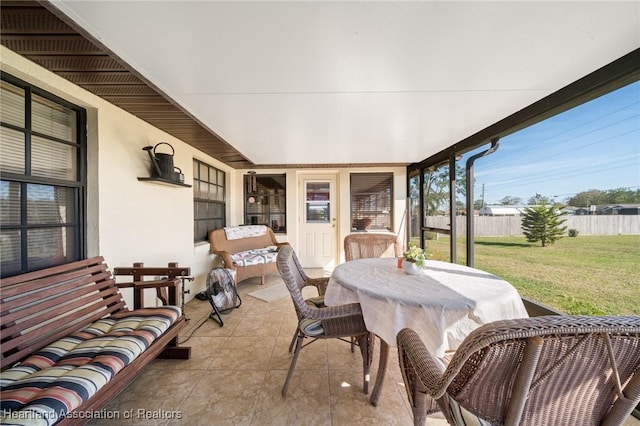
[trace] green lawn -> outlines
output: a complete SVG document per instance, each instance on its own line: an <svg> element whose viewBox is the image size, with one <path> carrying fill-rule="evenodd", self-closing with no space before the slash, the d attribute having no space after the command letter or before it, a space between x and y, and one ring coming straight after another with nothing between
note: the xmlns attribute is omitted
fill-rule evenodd
<svg viewBox="0 0 640 426"><path fill-rule="evenodd" d="M514 285L521 295L568 314L605 315L640 315L640 236L592 236L564 237L551 246L543 248L539 244L527 243L525 237L477 237L475 244L475 267L497 275ZM427 240L427 251L433 255L433 259L448 260L449 238L441 236L438 240ZM464 240L458 242L458 263L465 263L464 255L465 251Z"/></svg>

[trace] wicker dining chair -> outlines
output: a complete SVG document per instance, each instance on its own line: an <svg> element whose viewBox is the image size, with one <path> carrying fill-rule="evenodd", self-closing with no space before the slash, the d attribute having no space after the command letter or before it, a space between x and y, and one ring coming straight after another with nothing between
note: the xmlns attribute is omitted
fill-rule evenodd
<svg viewBox="0 0 640 426"><path fill-rule="evenodd" d="M370 332L366 329L360 305L356 303L347 304L338 306L328 306L318 307L304 300L301 290L306 284L304 271L292 247L284 246L279 249L277 260L277 267L291 295L298 320L298 327L295 348L285 382L282 388L282 395L286 396L288 387L301 349L318 339L338 338L344 340L349 337L355 337L358 343L363 360L363 389L366 395L369 390L369 372L372 359L373 347L373 340ZM309 342L303 343L307 338L313 339Z"/></svg>
<svg viewBox="0 0 640 426"><path fill-rule="evenodd" d="M347 235L344 240L345 259L348 261L365 258L396 257L403 255L395 234L372 233L358 233Z"/></svg>
<svg viewBox="0 0 640 426"><path fill-rule="evenodd" d="M470 333L453 355L447 366L429 353L419 336L412 329L404 328L397 335L399 361L408 397L414 411L414 425L423 425L427 414L441 410L450 424L509 425L620 425L627 419L640 399L640 317L612 317L562 316L558 315L499 321L486 324Z"/></svg>
<svg viewBox="0 0 640 426"><path fill-rule="evenodd" d="M305 299L305 303L319 308L324 307L324 296L328 283L330 277L322 277L312 278L308 276L300 265L296 256L295 260L298 266L298 272L300 275L301 280L300 285L300 292L306 287L313 287L317 293L317 296L314 295ZM293 334L288 351L292 352L298 335L298 331L297 327Z"/></svg>

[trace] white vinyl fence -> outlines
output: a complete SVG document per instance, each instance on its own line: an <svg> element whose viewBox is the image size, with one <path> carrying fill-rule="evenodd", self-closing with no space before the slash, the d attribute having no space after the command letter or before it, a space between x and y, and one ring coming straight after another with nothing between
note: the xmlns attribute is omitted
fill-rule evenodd
<svg viewBox="0 0 640 426"><path fill-rule="evenodd" d="M576 229L580 235L640 235L640 215L594 215L592 216L565 216L567 229ZM475 216L474 220L475 236L523 236L521 226L522 217L510 216ZM449 224L449 217L428 217L428 226L444 228ZM457 235L462 236L466 234L466 216L457 216Z"/></svg>

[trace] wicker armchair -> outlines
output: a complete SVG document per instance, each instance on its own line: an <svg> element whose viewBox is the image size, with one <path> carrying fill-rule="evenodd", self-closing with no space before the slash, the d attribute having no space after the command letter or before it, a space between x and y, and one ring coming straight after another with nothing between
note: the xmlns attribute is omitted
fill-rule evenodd
<svg viewBox="0 0 640 426"><path fill-rule="evenodd" d="M409 399L414 411L414 425L422 425L430 412L442 411L450 424L472 424L492 425L619 425L626 420L640 399L640 317L608 317L544 316L524 319L496 321L482 326L471 333L452 356L450 363L446 366L428 352L417 334L412 329L402 329L397 336L399 361Z"/></svg>
<svg viewBox="0 0 640 426"><path fill-rule="evenodd" d="M329 277L325 277L311 278L308 276L300 265L295 253L293 254L297 269L301 279L299 286L300 292L306 287L313 287L316 289L318 296L315 296L305 299L305 303L311 306L314 306L318 308L324 307L324 295L329 281ZM296 328L289 346L289 352L292 352L294 346L298 335L298 331Z"/></svg>
<svg viewBox="0 0 640 426"><path fill-rule="evenodd" d="M279 251L277 258L277 267L291 295L299 322L295 347L288 373L282 389L282 395L285 396L301 349L317 339L340 338L355 337L358 342L363 359L363 391L368 394L369 373L372 357L372 337L366 328L359 303L327 307L317 307L305 301L300 290L307 284L304 272L294 251L291 246L282 246ZM304 344L305 338L312 338L311 342Z"/></svg>
<svg viewBox="0 0 640 426"><path fill-rule="evenodd" d="M350 234L345 237L344 241L345 259L348 261L365 258L393 257L397 257L402 255L401 249L398 243L396 235L391 234L373 233L359 233L357 234Z"/></svg>

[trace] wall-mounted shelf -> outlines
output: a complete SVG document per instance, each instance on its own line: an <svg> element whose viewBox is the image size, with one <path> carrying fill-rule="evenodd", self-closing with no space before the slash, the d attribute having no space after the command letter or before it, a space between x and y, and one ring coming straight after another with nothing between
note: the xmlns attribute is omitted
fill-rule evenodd
<svg viewBox="0 0 640 426"><path fill-rule="evenodd" d="M176 186L188 187L192 187L192 185L190 185L177 181L156 177L138 177L137 179L140 181L144 181L148 182L164 184Z"/></svg>

